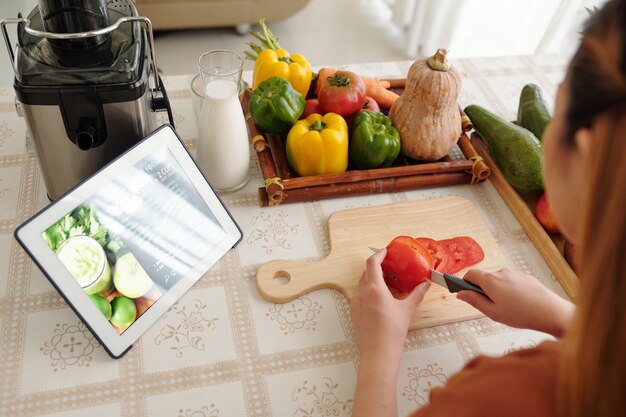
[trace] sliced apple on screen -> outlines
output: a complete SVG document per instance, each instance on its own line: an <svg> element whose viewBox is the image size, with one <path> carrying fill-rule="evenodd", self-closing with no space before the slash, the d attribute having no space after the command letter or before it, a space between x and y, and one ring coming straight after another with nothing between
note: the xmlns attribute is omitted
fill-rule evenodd
<svg viewBox="0 0 626 417"><path fill-rule="evenodd" d="M153 286L153 282L149 276L130 251L120 257L115 264L113 280L115 288L123 295L130 298L137 298L142 296L148 292Z"/></svg>

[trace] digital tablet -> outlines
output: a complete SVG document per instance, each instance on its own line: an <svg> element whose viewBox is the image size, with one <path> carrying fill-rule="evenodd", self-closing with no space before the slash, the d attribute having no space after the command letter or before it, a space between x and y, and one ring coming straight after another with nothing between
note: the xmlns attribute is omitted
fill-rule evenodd
<svg viewBox="0 0 626 417"><path fill-rule="evenodd" d="M15 237L46 276L112 357L120 358L143 333L165 313L169 307L242 238L241 230L203 176L172 127L164 125L119 157L52 203L16 229Z"/></svg>

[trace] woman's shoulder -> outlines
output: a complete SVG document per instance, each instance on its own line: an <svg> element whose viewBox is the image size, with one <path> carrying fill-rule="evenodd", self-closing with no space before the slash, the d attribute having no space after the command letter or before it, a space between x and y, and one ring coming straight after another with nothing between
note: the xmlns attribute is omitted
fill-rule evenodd
<svg viewBox="0 0 626 417"><path fill-rule="evenodd" d="M554 415L557 371L561 343L550 341L533 348L515 351L501 357L480 356L472 360L458 373L450 378L445 387L432 389L429 404L415 413L413 417L444 416L466 417L492 415L518 417L528 416L539 417Z"/></svg>
<svg viewBox="0 0 626 417"><path fill-rule="evenodd" d="M561 349L561 343L554 341L546 341L535 347L516 350L510 352L503 356L495 357L482 355L475 358L468 362L464 369L471 370L478 368L482 373L487 366L489 371L506 371L519 366L525 369L535 368L550 364L555 364Z"/></svg>

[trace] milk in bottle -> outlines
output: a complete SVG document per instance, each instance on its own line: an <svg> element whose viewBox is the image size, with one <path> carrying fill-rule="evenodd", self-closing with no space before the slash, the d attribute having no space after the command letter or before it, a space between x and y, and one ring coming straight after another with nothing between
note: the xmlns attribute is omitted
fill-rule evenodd
<svg viewBox="0 0 626 417"><path fill-rule="evenodd" d="M250 149L245 119L239 99L239 88L244 60L234 52L222 50L206 52L200 58L200 72L204 83L205 96L199 119L196 160L201 170L213 188L219 191L234 191L244 186L249 178L250 156Z"/></svg>

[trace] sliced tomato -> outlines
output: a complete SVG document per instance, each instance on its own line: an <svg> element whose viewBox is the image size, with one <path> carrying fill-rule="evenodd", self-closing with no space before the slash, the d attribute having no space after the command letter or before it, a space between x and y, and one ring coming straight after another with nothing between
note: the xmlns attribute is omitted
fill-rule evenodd
<svg viewBox="0 0 626 417"><path fill-rule="evenodd" d="M452 261L452 256L449 250L437 241L433 239L426 237L417 237L416 239L426 247L432 256L434 261L434 269L440 272L447 272L451 265Z"/></svg>
<svg viewBox="0 0 626 417"><path fill-rule="evenodd" d="M451 261L448 266L447 270L443 270L439 272L445 272L453 274L461 270L469 264L467 263L468 257L468 250L465 245L452 238L453 239L447 239L439 240L438 243L440 244L450 252L451 256Z"/></svg>
<svg viewBox="0 0 626 417"><path fill-rule="evenodd" d="M456 241L456 242L466 247L468 255L466 267L476 264L480 262L484 259L484 252L479 244L472 238L468 236L458 236L458 237L451 238Z"/></svg>
<svg viewBox="0 0 626 417"><path fill-rule="evenodd" d="M416 286L430 277L430 271L433 267L433 259L428 250L417 240L409 236L398 236L391 241L387 246L387 253L381 265L383 276L387 284L403 292L409 292Z"/></svg>

